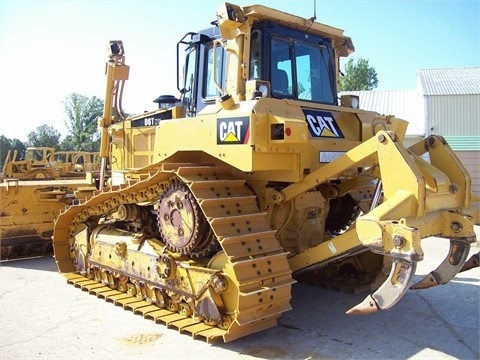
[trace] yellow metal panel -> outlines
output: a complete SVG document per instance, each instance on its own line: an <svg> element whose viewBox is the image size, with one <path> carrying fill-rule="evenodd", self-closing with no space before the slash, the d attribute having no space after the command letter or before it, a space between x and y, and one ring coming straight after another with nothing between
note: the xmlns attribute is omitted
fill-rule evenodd
<svg viewBox="0 0 480 360"><path fill-rule="evenodd" d="M144 167L150 164L150 157L147 155L135 155L134 158L133 167L135 168L139 168Z"/></svg>
<svg viewBox="0 0 480 360"><path fill-rule="evenodd" d="M172 156L180 151L193 151L204 152L220 160L227 162L233 166L243 171L252 171L252 149L250 141L244 144L217 144L217 116L203 116L194 118L176 119L161 122L159 126L161 130L156 133L154 157L153 161L158 162ZM237 112L235 118L239 117ZM252 130L252 125L249 129Z"/></svg>
<svg viewBox="0 0 480 360"><path fill-rule="evenodd" d="M353 248L362 246L362 243L358 239L357 235L353 229L352 231L348 231L334 238L314 247L295 255L287 260L293 272L295 272L313 265L317 264L334 257L340 256Z"/></svg>
<svg viewBox="0 0 480 360"><path fill-rule="evenodd" d="M129 67L127 66L118 66L113 68L112 67L113 74L113 78L116 80L128 80L129 74Z"/></svg>
<svg viewBox="0 0 480 360"><path fill-rule="evenodd" d="M145 151L149 150L148 134L133 134L134 144L134 151Z"/></svg>

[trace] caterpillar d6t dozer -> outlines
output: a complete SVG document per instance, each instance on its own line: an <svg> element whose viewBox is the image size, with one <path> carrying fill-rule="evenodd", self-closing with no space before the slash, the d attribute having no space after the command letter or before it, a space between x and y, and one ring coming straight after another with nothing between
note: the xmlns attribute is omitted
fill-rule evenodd
<svg viewBox="0 0 480 360"><path fill-rule="evenodd" d="M470 192L470 176L442 137L433 135L407 149L402 144L408 122L404 120L358 109L358 98L343 95L339 104L337 90L340 57L348 56L354 49L351 39L338 29L259 5L240 7L226 2L217 12L217 21L205 31L187 33L177 44L178 99L170 95L158 97L159 109L115 122L112 108L120 103L124 83L129 74L122 41L111 41L106 69L107 88L104 115L100 120L102 169L110 161L111 185L96 192L93 197L69 207L56 219L53 240L56 263L70 283L132 311L208 341L217 338L229 341L274 326L281 313L290 310L291 288L296 279L308 276L318 282L353 290L371 290L365 301L347 311L351 314L371 313L392 307L409 288L417 263L423 259L422 239L433 235L450 239L450 253L437 269L413 287L422 288L448 283L462 267L475 234L473 228L479 219L478 198Z"/></svg>

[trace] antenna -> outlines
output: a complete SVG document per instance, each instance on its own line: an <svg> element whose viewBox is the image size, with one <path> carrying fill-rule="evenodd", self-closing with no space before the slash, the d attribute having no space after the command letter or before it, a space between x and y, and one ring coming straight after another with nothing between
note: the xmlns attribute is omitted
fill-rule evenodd
<svg viewBox="0 0 480 360"><path fill-rule="evenodd" d="M316 0L314 0L314 13L313 17L304 20L304 25L307 26L308 24L307 32L313 24L316 19Z"/></svg>

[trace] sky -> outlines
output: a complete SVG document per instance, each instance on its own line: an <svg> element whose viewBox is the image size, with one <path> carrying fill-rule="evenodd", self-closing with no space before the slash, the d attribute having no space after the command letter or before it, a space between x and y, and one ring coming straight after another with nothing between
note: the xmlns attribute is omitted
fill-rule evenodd
<svg viewBox="0 0 480 360"><path fill-rule="evenodd" d="M169 94L178 96L176 85L176 43L188 32L207 28L215 18L215 11L223 2L214 0L0 0L0 134L12 139L27 140L27 134L44 124L54 127L65 137L67 131L64 123L67 119L63 103L72 92L91 97L105 98L104 70L108 40L123 40L127 62L130 67L130 76L126 84L123 99L124 110L131 115L158 107L153 100L160 95ZM425 68L480 67L480 0L317 0L229 1L238 5L249 5L257 3L306 18L312 17L316 8L316 21L345 30L345 35L352 37L356 50L351 56L355 59L364 57L377 72L379 90L409 90L417 87L417 70Z"/></svg>

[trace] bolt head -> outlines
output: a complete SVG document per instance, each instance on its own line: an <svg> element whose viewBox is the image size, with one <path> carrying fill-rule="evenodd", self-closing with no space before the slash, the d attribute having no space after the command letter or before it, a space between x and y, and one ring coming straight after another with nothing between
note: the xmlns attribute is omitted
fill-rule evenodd
<svg viewBox="0 0 480 360"><path fill-rule="evenodd" d="M463 230L463 228L462 224L456 221L455 221L451 223L450 227L453 232L457 233Z"/></svg>
<svg viewBox="0 0 480 360"><path fill-rule="evenodd" d="M395 235L393 239L394 246L397 247L403 247L405 245L406 241L406 240L403 236L399 235Z"/></svg>

